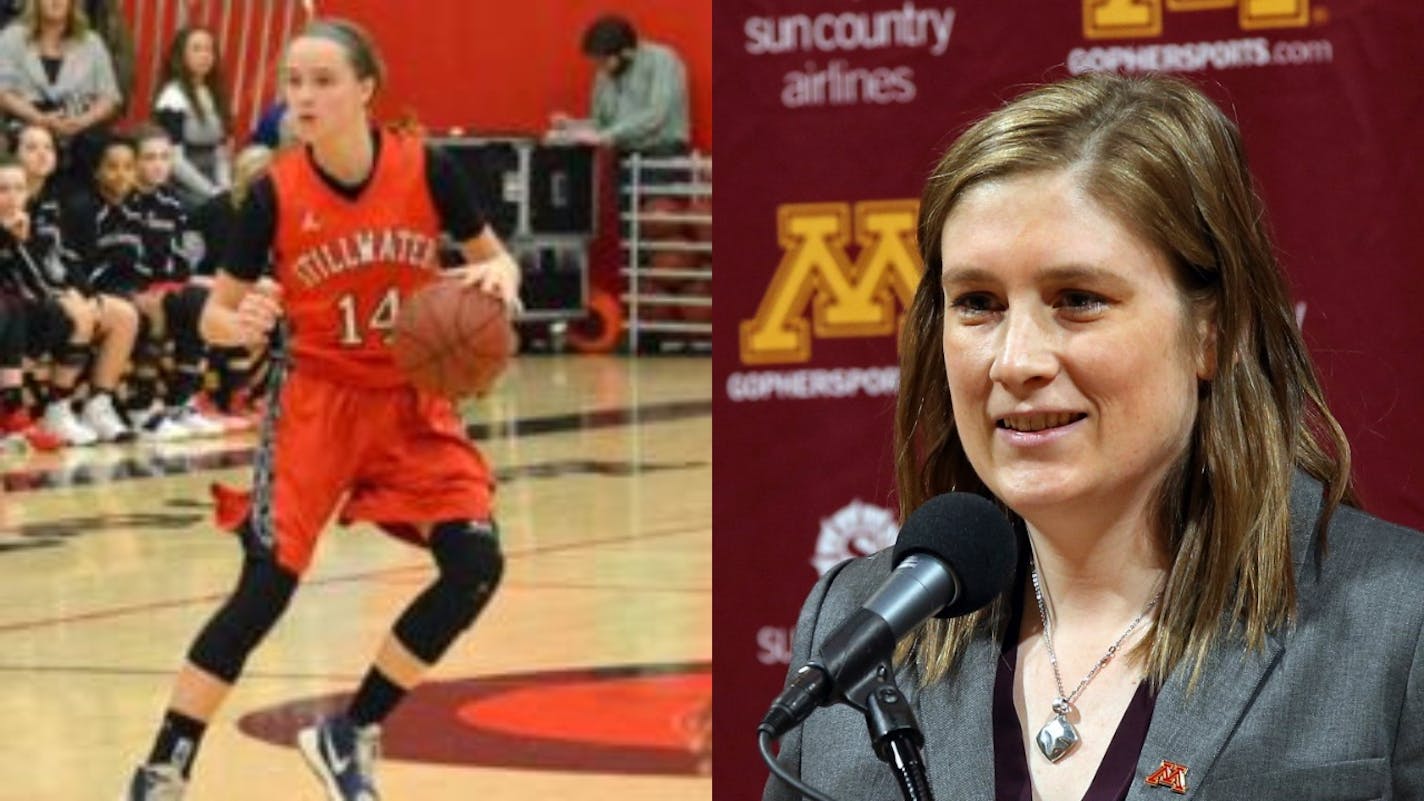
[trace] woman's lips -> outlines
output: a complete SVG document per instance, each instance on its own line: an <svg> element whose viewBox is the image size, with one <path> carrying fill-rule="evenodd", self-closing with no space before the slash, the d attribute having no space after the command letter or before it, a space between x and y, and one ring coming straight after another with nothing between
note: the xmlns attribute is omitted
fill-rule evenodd
<svg viewBox="0 0 1424 801"><path fill-rule="evenodd" d="M1085 413L1063 412L1052 412L1010 416L996 421L995 436L1007 444L1017 447L1029 447L1049 444L1072 433L1087 417Z"/></svg>

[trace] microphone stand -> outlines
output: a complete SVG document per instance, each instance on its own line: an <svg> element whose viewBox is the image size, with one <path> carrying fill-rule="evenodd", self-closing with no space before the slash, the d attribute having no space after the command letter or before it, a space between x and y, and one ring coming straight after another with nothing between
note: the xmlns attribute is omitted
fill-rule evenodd
<svg viewBox="0 0 1424 801"><path fill-rule="evenodd" d="M920 751L925 741L908 699L895 683L891 666L884 661L866 680L845 693L846 701L864 713L875 754L892 769L905 801L933 801L933 795Z"/></svg>
<svg viewBox="0 0 1424 801"><path fill-rule="evenodd" d="M920 752L924 739L909 701L895 684L892 667L887 659L874 664L874 669L835 700L850 705L864 713L875 754L891 768L905 801L933 801L933 795ZM789 707L778 710L781 702L777 703L759 728L759 743L762 757L774 776L796 789L799 795L819 801L833 801L830 796L806 784L777 763L771 751L772 741L788 728L797 707L808 712L816 694L815 687L830 679L818 666L801 671L792 684L804 690L791 700Z"/></svg>

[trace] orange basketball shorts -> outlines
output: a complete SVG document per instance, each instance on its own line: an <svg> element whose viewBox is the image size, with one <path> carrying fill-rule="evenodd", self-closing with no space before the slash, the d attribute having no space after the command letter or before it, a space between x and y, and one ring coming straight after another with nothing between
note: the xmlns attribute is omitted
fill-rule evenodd
<svg viewBox="0 0 1424 801"><path fill-rule="evenodd" d="M375 390L336 383L294 370L288 373L265 420L255 460L252 492L240 495L217 487L219 524L234 529L246 521L245 544L300 576L310 564L318 537L334 515L344 526L355 521L373 522L397 537L421 544L433 523L452 520L491 521L494 480L486 461L465 435L462 422L449 399L419 392L409 386Z"/></svg>

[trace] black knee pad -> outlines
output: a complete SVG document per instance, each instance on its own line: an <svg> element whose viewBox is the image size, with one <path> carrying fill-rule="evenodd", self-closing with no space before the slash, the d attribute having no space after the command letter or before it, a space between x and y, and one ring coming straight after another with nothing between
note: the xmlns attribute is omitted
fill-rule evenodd
<svg viewBox="0 0 1424 801"><path fill-rule="evenodd" d="M245 561L237 586L224 604L211 618L193 643L187 657L193 664L229 683L233 683L240 674L248 657L284 612L297 587L297 577L269 559L250 558Z"/></svg>
<svg viewBox="0 0 1424 801"><path fill-rule="evenodd" d="M168 329L174 335L186 329L196 330L197 323L209 291L203 287L194 285L180 288L170 292L163 296L161 303Z"/></svg>
<svg viewBox="0 0 1424 801"><path fill-rule="evenodd" d="M31 358L38 359L47 354L58 356L59 349L66 344L74 329L73 322L58 302L50 299L26 303L25 346L25 354Z"/></svg>
<svg viewBox="0 0 1424 801"><path fill-rule="evenodd" d="M74 333L76 328L75 322L59 303L54 303L48 325L48 335L56 350L64 345L68 344ZM80 347L87 347L88 343L79 343Z"/></svg>
<svg viewBox="0 0 1424 801"><path fill-rule="evenodd" d="M437 524L432 532L430 546L440 571L441 578L468 592L492 594L502 578L504 561L498 538L497 529L493 523L474 523L467 521L449 521Z"/></svg>
<svg viewBox="0 0 1424 801"><path fill-rule="evenodd" d="M431 548L439 568L439 576L407 608L394 627L394 634L412 654L427 663L436 662L460 634L471 625L492 596L502 577L504 561L494 525L470 523L466 520L437 524L431 536Z"/></svg>
<svg viewBox="0 0 1424 801"><path fill-rule="evenodd" d="M51 353L54 360L59 365L75 368L83 368L88 362L90 355L90 346L86 343L77 343L62 341L54 347Z"/></svg>
<svg viewBox="0 0 1424 801"><path fill-rule="evenodd" d="M162 302L167 323L168 335L174 344L174 358L179 364L194 365L201 362L206 346L199 332L199 319L208 295L207 288L195 285L181 288L164 296Z"/></svg>
<svg viewBox="0 0 1424 801"><path fill-rule="evenodd" d="M180 302L181 295L180 291L175 290L164 294L160 300L160 305L168 328L173 328L175 323L184 315L184 307Z"/></svg>
<svg viewBox="0 0 1424 801"><path fill-rule="evenodd" d="M0 368L11 369L19 368L27 351L28 315L24 306L18 299L11 299L0 296Z"/></svg>

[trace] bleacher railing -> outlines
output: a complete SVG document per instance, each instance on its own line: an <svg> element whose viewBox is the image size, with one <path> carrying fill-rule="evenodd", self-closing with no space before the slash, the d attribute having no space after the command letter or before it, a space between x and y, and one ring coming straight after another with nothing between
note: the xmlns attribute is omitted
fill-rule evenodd
<svg viewBox="0 0 1424 801"><path fill-rule="evenodd" d="M625 228L622 243L627 259L621 271L627 282L622 298L627 307L629 350L636 354L649 334L670 335L705 351L710 346L712 295L712 157L698 154L682 157L649 157L633 154L622 161L624 178L621 191L625 199L621 216Z"/></svg>

